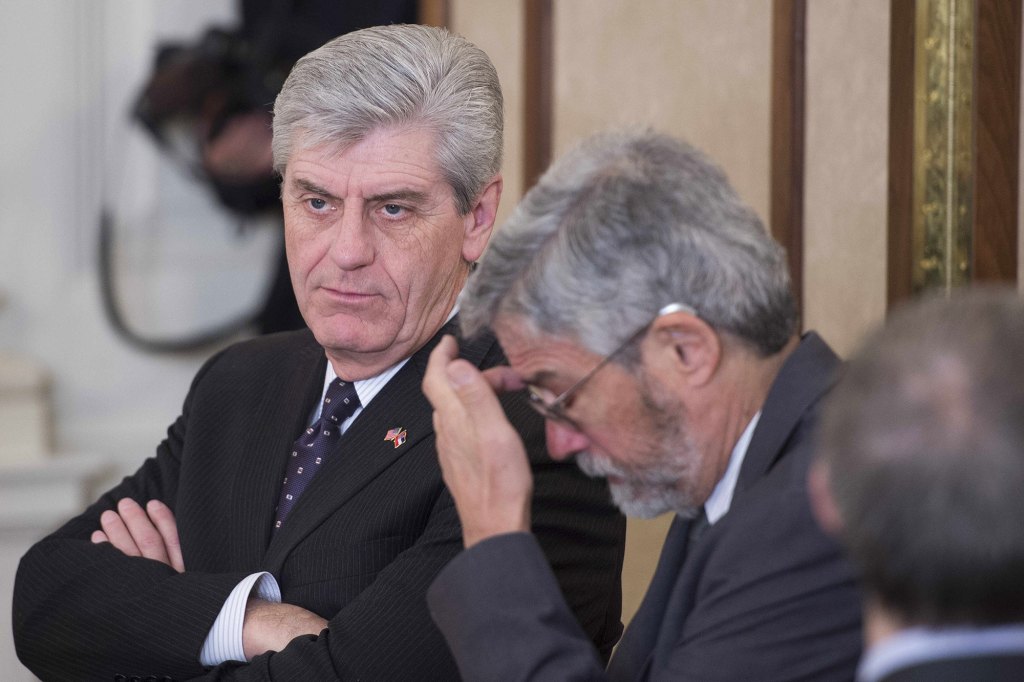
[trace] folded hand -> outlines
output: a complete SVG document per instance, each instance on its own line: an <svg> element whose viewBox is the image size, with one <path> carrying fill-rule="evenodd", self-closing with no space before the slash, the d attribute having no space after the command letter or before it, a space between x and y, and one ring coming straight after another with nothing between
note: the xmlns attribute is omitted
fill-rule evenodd
<svg viewBox="0 0 1024 682"><path fill-rule="evenodd" d="M106 510L100 517L101 530L94 531L90 539L95 543L109 542L126 555L149 558L165 563L181 573L185 570L175 518L171 509L158 500L150 500L144 509L130 497L119 500L116 510Z"/></svg>

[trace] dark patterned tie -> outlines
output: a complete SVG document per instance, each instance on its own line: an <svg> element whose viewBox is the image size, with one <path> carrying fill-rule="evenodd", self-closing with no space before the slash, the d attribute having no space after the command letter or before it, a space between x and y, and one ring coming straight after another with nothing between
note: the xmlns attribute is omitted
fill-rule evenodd
<svg viewBox="0 0 1024 682"><path fill-rule="evenodd" d="M320 419L308 428L293 445L276 511L275 530L280 527L287 516L340 437L340 426L360 405L354 385L337 377L331 383L326 391Z"/></svg>

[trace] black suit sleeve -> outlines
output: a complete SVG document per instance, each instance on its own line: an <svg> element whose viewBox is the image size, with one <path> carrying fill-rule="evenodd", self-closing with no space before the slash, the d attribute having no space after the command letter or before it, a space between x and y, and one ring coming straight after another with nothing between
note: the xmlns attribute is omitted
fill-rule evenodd
<svg viewBox="0 0 1024 682"><path fill-rule="evenodd" d="M697 682L755 679L767 682L828 681L841 682L852 679L860 649L860 600L851 571L838 546L814 524L803 487L804 466L785 489L769 485L735 502L733 509L704 535L677 579L676 589L664 595L670 613L653 629L654 638L672 628L663 651L654 650L648 679ZM439 576L427 593L432 614L451 646L463 678L486 682L559 682L567 680L638 679L647 656L642 657L637 667L624 671L617 658L607 674L561 599L550 572L530 534L520 533L493 537L463 552Z"/></svg>
<svg viewBox="0 0 1024 682"><path fill-rule="evenodd" d="M465 551L448 565L429 589L428 598L432 614L453 650L463 679L478 682L548 682L605 680L604 666L597 652L566 605L553 574L534 536L527 533L511 533L487 539Z"/></svg>
<svg viewBox="0 0 1024 682"><path fill-rule="evenodd" d="M158 669L177 678L201 673L197 654L227 595L246 573L213 574L190 572L180 574L161 562L124 555L108 543L92 544L90 534L100 528L99 516L122 498L131 497L141 504L157 498L173 509L178 485L179 457L192 400L186 399L182 416L171 426L155 457L146 461L139 471L109 491L83 513L31 548L22 560L17 573L13 601L13 631L18 657L43 680L113 679L115 675L131 671ZM196 376L193 390L214 361L210 360Z"/></svg>

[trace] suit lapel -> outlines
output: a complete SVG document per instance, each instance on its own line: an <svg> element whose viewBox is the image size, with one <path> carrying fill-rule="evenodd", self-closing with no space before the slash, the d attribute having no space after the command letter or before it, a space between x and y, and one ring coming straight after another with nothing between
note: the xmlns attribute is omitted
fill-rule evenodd
<svg viewBox="0 0 1024 682"><path fill-rule="evenodd" d="M840 365L839 359L816 333L810 332L804 336L799 345L785 362L769 391L743 463L736 489L737 496L750 487L772 467L807 410L815 402L835 383Z"/></svg>
<svg viewBox="0 0 1024 682"><path fill-rule="evenodd" d="M421 385L430 353L445 333L454 333L454 320L442 328L424 347L417 351L362 412L345 432L329 459L298 501L280 530L272 538L263 564L270 570L277 571L293 548L342 505L398 460L412 452L425 440L433 435L432 408L422 392ZM494 339L484 339L467 345L461 355L475 364L479 364ZM398 446L384 438L390 430L399 427L407 433L405 442ZM278 495L280 484L277 480L274 495Z"/></svg>
<svg viewBox="0 0 1024 682"><path fill-rule="evenodd" d="M679 527L681 550L676 550L682 556L670 594L664 598L665 603L663 617L657 634L655 647L649 660L648 669L661 669L665 667L664 661L670 658L680 639L685 622L693 607L700 576L700 560L696 553L700 547L700 543L689 544L690 529L697 520L688 520L684 521L677 519ZM708 536L716 531L715 527L708 527L701 537L701 542L708 543Z"/></svg>
<svg viewBox="0 0 1024 682"><path fill-rule="evenodd" d="M261 567L270 538L275 508L280 491L287 455L296 437L301 433L322 390L326 359L322 349L308 333L304 342L291 352L285 365L265 372L282 379L271 383L269 389L255 388L262 400L273 404L278 417L253 423L249 437L243 445L230 494L241 512L227 518L232 549L244 566Z"/></svg>
<svg viewBox="0 0 1024 682"><path fill-rule="evenodd" d="M609 679L615 682L642 680L646 678L656 643L660 640L659 635L669 602L678 585L686 555L686 548L690 522L677 516L673 520L662 549L654 575L638 610L625 631L608 668Z"/></svg>

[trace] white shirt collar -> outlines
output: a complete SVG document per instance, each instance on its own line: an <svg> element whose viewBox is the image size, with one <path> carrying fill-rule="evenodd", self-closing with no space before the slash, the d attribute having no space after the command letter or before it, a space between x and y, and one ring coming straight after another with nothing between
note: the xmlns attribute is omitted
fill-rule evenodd
<svg viewBox="0 0 1024 682"><path fill-rule="evenodd" d="M408 361L410 357L406 357L377 375L366 379L354 381L353 385L361 405L340 426L340 430L343 434L362 411ZM319 419L328 387L333 380L338 377L330 361L328 359L321 395L310 420L311 424ZM458 312L459 307L457 302L446 319L445 324L451 321Z"/></svg>
<svg viewBox="0 0 1024 682"><path fill-rule="evenodd" d="M913 628L896 633L873 646L865 653L857 672L857 682L876 682L894 671L930 661L953 658L1018 653L1024 653L1024 624L1013 624L1003 626L979 628L965 627L935 629L923 628Z"/></svg>
<svg viewBox="0 0 1024 682"><path fill-rule="evenodd" d="M408 362L409 358L405 358L377 375L369 378L352 382L360 401L361 408L357 409L350 419L354 419L355 415L365 408L396 373ZM320 401L313 418L314 421L319 418L324 396L330 383L338 377L331 363L328 361Z"/></svg>
<svg viewBox="0 0 1024 682"><path fill-rule="evenodd" d="M726 514L730 508L739 474L755 429L761 413L759 410L752 418L735 444L726 471L703 506L710 524L714 524Z"/></svg>

